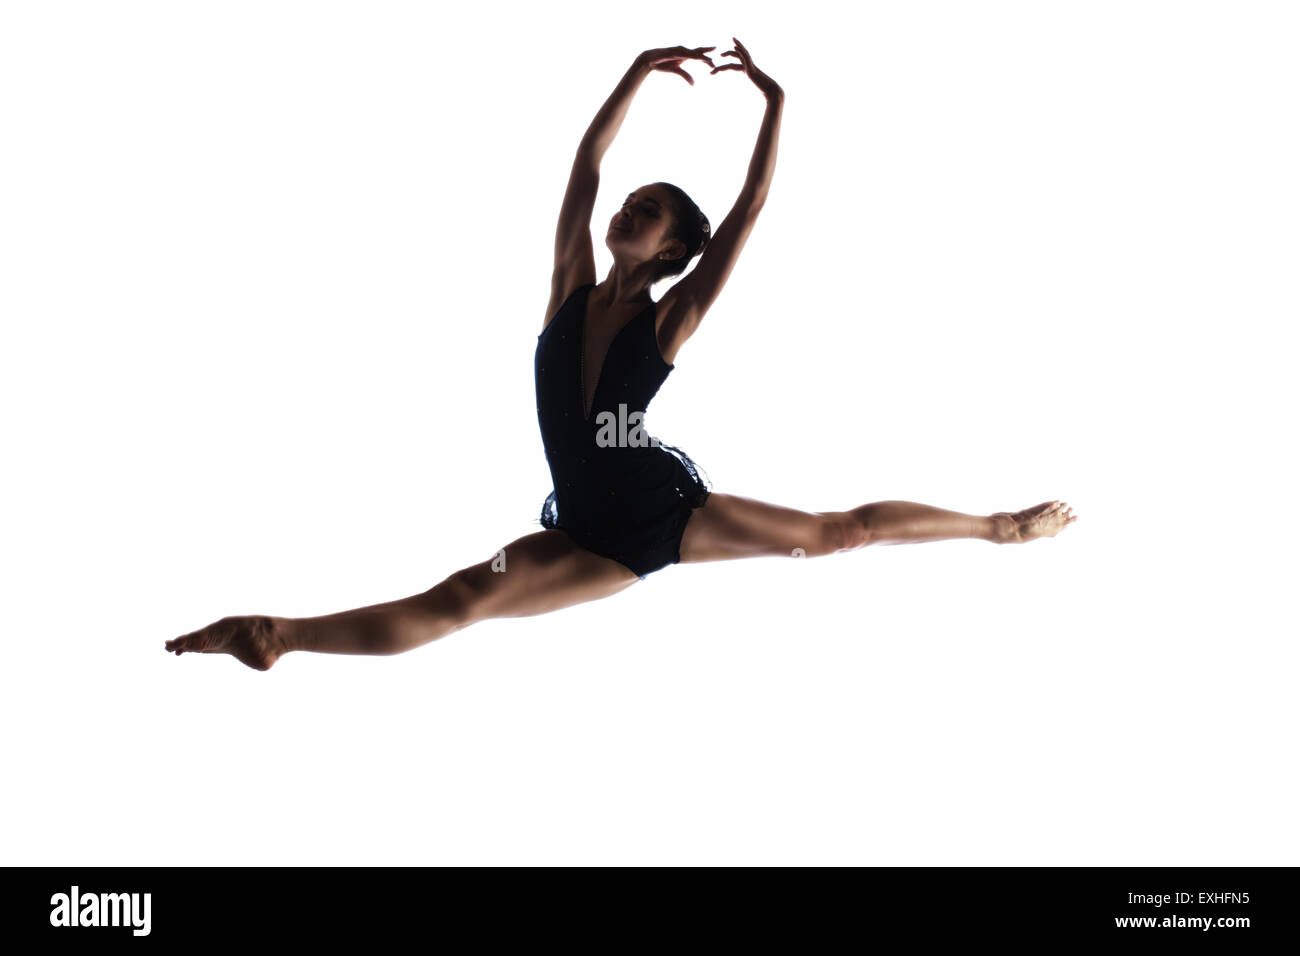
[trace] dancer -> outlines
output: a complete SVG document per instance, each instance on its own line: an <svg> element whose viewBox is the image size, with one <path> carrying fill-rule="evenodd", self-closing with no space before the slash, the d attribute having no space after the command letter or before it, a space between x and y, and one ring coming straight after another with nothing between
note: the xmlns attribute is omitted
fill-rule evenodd
<svg viewBox="0 0 1300 956"><path fill-rule="evenodd" d="M482 563L458 570L425 592L402 599L320 617L296 619L263 615L228 617L164 644L172 652L228 653L249 666L265 671L288 651L383 655L405 652L486 619L537 615L610 596L668 565L764 556L818 557L874 545L972 538L1005 544L1054 535L1077 518L1066 503L1055 499L1025 510L976 516L905 501L880 501L841 511L807 512L713 491L705 474L684 451L654 439L644 428L645 409L674 367L677 355L718 297L763 207L773 175L784 93L733 36L735 62L716 66L708 53L716 47L651 49L639 55L594 119L578 147L558 219L551 293L535 353L537 415L553 483L538 520L544 529L519 538ZM741 71L767 100L764 117L741 194L716 231L688 195L673 184L658 182L631 191L608 224L604 242L614 260L603 282L597 282L590 228L602 158L614 140L635 93L649 73L662 70L695 82L681 64L691 59L706 62L714 73ZM649 287L681 272L698 254L699 264L655 302Z"/></svg>

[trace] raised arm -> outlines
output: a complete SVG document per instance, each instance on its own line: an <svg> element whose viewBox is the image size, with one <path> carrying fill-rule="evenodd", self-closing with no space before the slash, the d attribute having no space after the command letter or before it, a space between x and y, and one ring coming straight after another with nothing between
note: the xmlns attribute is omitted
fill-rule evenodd
<svg viewBox="0 0 1300 956"><path fill-rule="evenodd" d="M655 70L679 74L693 85L695 80L679 65L686 59L701 59L713 67L713 62L706 54L715 47L687 48L680 46L648 50L638 55L631 66L594 118L578 146L559 216L555 239L551 297L544 320L548 322L574 288L595 280L594 252L590 224L599 184L600 163L617 134L635 95L645 77Z"/></svg>
<svg viewBox="0 0 1300 956"><path fill-rule="evenodd" d="M723 54L737 57L741 62L717 67L712 71L737 70L745 73L765 97L767 104L743 187L732 208L713 233L696 266L663 296L666 304L663 338L670 343L667 353L670 357L694 331L721 291L734 267L766 200L775 168L784 94L782 88L755 66L746 48L733 37L737 49Z"/></svg>

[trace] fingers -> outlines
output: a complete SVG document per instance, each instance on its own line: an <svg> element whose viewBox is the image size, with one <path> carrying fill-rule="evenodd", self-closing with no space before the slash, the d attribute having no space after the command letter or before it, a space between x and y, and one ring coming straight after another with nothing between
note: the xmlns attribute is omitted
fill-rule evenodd
<svg viewBox="0 0 1300 956"><path fill-rule="evenodd" d="M714 68L713 73L719 72L725 70L736 70L745 71L745 66L741 63L731 63L718 66ZM720 55L725 56L731 55L738 58L741 56L735 51L727 51Z"/></svg>
<svg viewBox="0 0 1300 956"><path fill-rule="evenodd" d="M747 49L734 36L732 39L736 49L723 52L720 56L724 57L729 56L734 57L741 62L714 66L711 60L705 57L713 68L709 75L728 70L738 70L749 74L753 69L752 59ZM714 47L699 49L716 49Z"/></svg>
<svg viewBox="0 0 1300 956"><path fill-rule="evenodd" d="M706 55L708 51L716 49L716 46L712 46L692 48L687 48L683 46L672 48L683 56L701 59L711 63L710 58Z"/></svg>
<svg viewBox="0 0 1300 956"><path fill-rule="evenodd" d="M711 67L714 66L712 59L706 55L708 51L716 49L715 46L695 48L690 52L693 57L703 60L708 63Z"/></svg>
<svg viewBox="0 0 1300 956"><path fill-rule="evenodd" d="M680 67L681 61L687 58L699 59L705 62L711 67L715 66L713 60L707 55L707 51L714 50L715 46L692 48L679 46L654 52L664 55L653 57L651 64L654 68L666 72L672 72L681 76L694 86L694 78Z"/></svg>

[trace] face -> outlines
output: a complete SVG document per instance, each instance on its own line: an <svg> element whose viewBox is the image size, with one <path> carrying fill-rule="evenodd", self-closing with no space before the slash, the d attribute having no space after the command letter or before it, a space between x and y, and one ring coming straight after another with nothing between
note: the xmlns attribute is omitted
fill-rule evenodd
<svg viewBox="0 0 1300 956"><path fill-rule="evenodd" d="M656 259L662 252L675 253L681 244L668 236L672 223L672 214L668 196L663 188L652 185L642 187L628 194L619 210L611 220L607 231L606 245L612 252L626 254L641 262Z"/></svg>

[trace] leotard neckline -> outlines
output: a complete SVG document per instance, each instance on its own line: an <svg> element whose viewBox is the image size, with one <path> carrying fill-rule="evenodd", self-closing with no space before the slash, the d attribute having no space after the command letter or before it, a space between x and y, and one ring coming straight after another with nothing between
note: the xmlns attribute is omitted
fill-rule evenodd
<svg viewBox="0 0 1300 956"><path fill-rule="evenodd" d="M585 420L590 422L596 399L600 390L605 365L610 352L628 327L639 321L648 312L653 312L659 302L653 302L622 326L611 340L597 374L595 389L592 394L592 408L588 409L585 385L585 329L590 291L595 287L596 283L588 283L579 313L578 335L579 339L579 381L581 404ZM664 359L652 326L652 335L655 345L654 354L670 372L675 366Z"/></svg>

